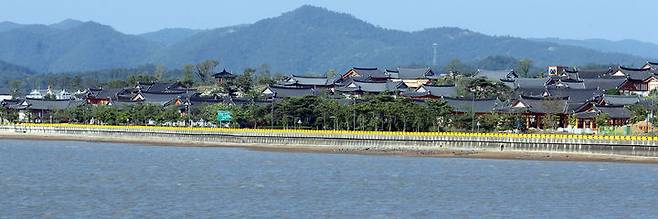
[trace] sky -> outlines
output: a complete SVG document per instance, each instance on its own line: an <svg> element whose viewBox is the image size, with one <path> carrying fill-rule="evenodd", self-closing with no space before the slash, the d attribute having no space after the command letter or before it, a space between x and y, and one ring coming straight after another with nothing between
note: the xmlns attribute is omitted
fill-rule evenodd
<svg viewBox="0 0 658 219"><path fill-rule="evenodd" d="M0 0L0 21L9 21L26 24L52 24L68 18L86 21L94 21L111 26L124 33L136 34L159 30L163 28L180 27L199 29L207 29L239 24L252 23L264 18L274 17L306 4L324 7L330 10L349 13L360 19L381 27L409 31L421 30L426 28L448 26L464 28L492 35L507 35L521 37L554 37L576 39L600 38L613 40L630 39L658 43L658 29L655 25L658 1L650 0L505 0L408 0L404 1L346 0L238 0L106 0Z"/></svg>

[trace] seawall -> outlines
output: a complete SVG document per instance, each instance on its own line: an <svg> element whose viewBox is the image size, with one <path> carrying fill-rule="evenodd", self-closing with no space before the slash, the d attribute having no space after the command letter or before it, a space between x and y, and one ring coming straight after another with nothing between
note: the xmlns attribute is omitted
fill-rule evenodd
<svg viewBox="0 0 658 219"><path fill-rule="evenodd" d="M329 147L348 150L399 151L446 150L455 151L498 152L502 150L508 152L535 152L612 155L644 157L658 157L658 137L636 136L602 136L580 135L542 134L476 133L446 132L393 132L310 130L235 129L133 126L108 126L53 124L21 124L17 125L0 125L0 135L20 137L37 137L59 139L72 139L98 141L143 142L175 144L230 146L243 146L258 145L290 147Z"/></svg>

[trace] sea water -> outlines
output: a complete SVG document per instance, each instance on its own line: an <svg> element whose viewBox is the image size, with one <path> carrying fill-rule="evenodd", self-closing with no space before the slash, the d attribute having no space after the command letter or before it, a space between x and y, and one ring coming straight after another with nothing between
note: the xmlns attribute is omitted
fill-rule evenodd
<svg viewBox="0 0 658 219"><path fill-rule="evenodd" d="M169 147L147 145L59 141L0 140L0 218L355 218L412 218L461 217L480 218L574 217L583 218L654 218L658 216L658 165L617 163L439 158L255 151L234 148Z"/></svg>

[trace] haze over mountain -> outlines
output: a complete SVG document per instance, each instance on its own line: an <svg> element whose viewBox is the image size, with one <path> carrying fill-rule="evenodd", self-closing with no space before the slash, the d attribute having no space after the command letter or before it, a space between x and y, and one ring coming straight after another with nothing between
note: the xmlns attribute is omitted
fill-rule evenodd
<svg viewBox="0 0 658 219"><path fill-rule="evenodd" d="M628 39L624 40L615 41L603 39L594 39L576 40L572 39L550 38L535 38L531 40L546 42L550 42L565 45L569 45L583 47L605 52L621 53L634 55L642 57L658 58L658 45L653 43L635 40Z"/></svg>
<svg viewBox="0 0 658 219"><path fill-rule="evenodd" d="M624 64L641 64L648 60L639 56L598 51L594 49L504 36L490 36L464 29L449 27L434 28L411 32L386 29L367 23L348 14L334 12L312 6L304 6L276 17L264 19L252 24L204 30L175 28L137 35L129 35L121 33L108 26L96 23L68 20L52 25L24 25L7 22L0 23L0 60L28 67L39 72L58 72L92 70L122 67L131 67L148 63L165 65L170 68L179 68L185 64L198 62L207 59L218 59L221 64L235 71L240 71L244 68L268 64L272 70L290 73L323 72L329 69L344 70L353 66L367 66L432 65L432 43L438 43L438 64L442 65L453 59L460 59L467 62L479 60L498 55L531 59L539 66L556 64L575 65L594 63L605 64L619 63Z"/></svg>

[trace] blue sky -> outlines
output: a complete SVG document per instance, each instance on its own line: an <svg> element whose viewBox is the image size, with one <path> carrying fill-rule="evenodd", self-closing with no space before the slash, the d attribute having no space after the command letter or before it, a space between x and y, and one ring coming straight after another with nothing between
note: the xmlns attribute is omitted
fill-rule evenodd
<svg viewBox="0 0 658 219"><path fill-rule="evenodd" d="M246 0L233 1L211 0L59 0L0 0L0 21L11 21L21 23L53 23L69 18L87 21L91 20L110 25L120 31L133 34L147 32L169 27L182 27L206 29L238 24L251 23L264 18L277 16L305 4L320 6L336 11L345 12L376 25L388 28L410 31L442 26L454 26L494 35L507 35L523 37L554 37L579 39L592 38L601 38L614 40L633 39L658 43L658 29L655 25L658 2L650 0L626 0L622 1L604 0L599 1L589 0L504 0L494 1L456 0L450 1L428 0L388 1L354 0L292 0L282 1L264 0L260 1Z"/></svg>

